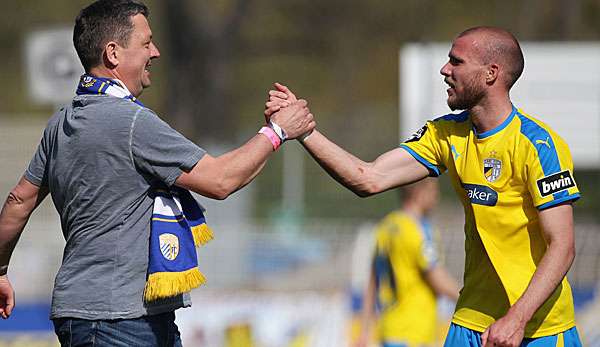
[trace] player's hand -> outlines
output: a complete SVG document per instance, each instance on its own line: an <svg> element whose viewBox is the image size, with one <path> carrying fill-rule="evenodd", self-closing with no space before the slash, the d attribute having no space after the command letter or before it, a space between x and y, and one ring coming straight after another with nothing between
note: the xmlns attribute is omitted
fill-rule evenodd
<svg viewBox="0 0 600 347"><path fill-rule="evenodd" d="M274 85L275 89L268 92L269 97L265 105L265 112L264 112L266 121L268 122L272 114L278 111L282 108L290 106L293 103L297 101L297 98L293 92L286 86L276 82Z"/></svg>
<svg viewBox="0 0 600 347"><path fill-rule="evenodd" d="M482 334L481 338L483 347L519 347L523 339L526 322L524 322L518 315L510 313L495 322Z"/></svg>
<svg viewBox="0 0 600 347"><path fill-rule="evenodd" d="M9 318L15 305L15 298L14 291L6 274L0 277L0 316L4 319Z"/></svg>
<svg viewBox="0 0 600 347"><path fill-rule="evenodd" d="M304 100L299 100L278 111L271 116L271 120L281 127L287 135L288 139L293 139L310 132L315 128L316 124L311 113L307 106L307 102Z"/></svg>
<svg viewBox="0 0 600 347"><path fill-rule="evenodd" d="M367 334L360 334L356 341L355 342L352 347L368 347L370 346L369 337Z"/></svg>

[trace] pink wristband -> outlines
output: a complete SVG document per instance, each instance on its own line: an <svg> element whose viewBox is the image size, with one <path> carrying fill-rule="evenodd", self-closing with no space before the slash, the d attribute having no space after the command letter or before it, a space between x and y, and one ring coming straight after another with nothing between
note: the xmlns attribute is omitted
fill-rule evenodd
<svg viewBox="0 0 600 347"><path fill-rule="evenodd" d="M260 129L258 133L265 135L273 145L273 149L274 151L278 149L281 144L281 140L277 134L269 127L265 126Z"/></svg>

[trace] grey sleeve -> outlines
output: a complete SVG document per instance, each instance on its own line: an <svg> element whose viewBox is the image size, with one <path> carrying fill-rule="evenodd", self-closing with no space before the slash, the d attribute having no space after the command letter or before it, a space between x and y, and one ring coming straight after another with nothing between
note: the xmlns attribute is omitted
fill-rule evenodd
<svg viewBox="0 0 600 347"><path fill-rule="evenodd" d="M133 120L131 131L130 144L131 155L135 166L143 172L160 180L169 186L173 185L178 177L185 171L191 170L206 152L172 128L155 114L147 109L140 109Z"/></svg>
<svg viewBox="0 0 600 347"><path fill-rule="evenodd" d="M47 135L48 131L47 127L34 155L29 164L29 165L24 174L25 179L31 183L37 186L47 186L47 174L46 170L47 166L48 139Z"/></svg>

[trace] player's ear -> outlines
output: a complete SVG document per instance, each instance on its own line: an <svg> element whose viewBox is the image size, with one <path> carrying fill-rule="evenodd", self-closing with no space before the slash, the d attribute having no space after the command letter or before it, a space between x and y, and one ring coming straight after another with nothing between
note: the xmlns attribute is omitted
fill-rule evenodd
<svg viewBox="0 0 600 347"><path fill-rule="evenodd" d="M493 84L498 78L499 72L499 65L494 63L488 65L486 72L485 79L486 83L489 85Z"/></svg>

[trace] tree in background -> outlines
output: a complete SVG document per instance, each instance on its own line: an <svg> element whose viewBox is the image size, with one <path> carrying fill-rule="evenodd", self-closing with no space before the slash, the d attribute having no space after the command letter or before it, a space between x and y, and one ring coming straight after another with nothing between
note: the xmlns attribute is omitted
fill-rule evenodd
<svg viewBox="0 0 600 347"><path fill-rule="evenodd" d="M168 112L176 127L188 136L216 142L231 137L232 129L235 129L236 119L233 109L232 92L235 88L234 78L232 73L235 60L241 41L241 23L244 15L254 0L206 1L170 0L162 2L162 10L166 17L165 31L169 47L169 87L165 91L167 95L166 101Z"/></svg>

